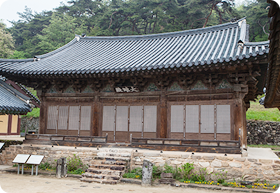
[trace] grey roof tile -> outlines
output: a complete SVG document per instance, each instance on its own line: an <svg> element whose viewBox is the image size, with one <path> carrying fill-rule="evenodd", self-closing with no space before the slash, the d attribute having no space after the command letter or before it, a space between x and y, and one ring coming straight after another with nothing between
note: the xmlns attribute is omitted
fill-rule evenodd
<svg viewBox="0 0 280 193"><path fill-rule="evenodd" d="M52 52L36 57L41 60L33 62L33 59L23 60L0 60L0 71L10 74L17 73L15 74L50 75L96 73L122 72L126 71L145 70L180 67L180 66L207 65L245 59L259 55L267 54L269 42L256 42L258 43L245 42L246 38L246 20L242 19L235 22L205 28L175 32L149 35L129 36L99 37L82 37L76 38L64 46ZM238 40L244 41L244 48L238 47Z"/></svg>
<svg viewBox="0 0 280 193"><path fill-rule="evenodd" d="M31 111L31 106L24 102L31 99L27 97L19 92L15 89L10 86L4 82L5 81L0 80L0 113L3 114L26 114L26 113Z"/></svg>

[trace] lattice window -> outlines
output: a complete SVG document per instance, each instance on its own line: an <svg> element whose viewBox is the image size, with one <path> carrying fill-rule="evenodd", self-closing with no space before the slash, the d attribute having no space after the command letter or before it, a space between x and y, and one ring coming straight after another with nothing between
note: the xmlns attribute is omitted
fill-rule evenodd
<svg viewBox="0 0 280 193"><path fill-rule="evenodd" d="M47 129L55 129L55 130L57 129L57 125L58 111L57 106L49 106L48 109L48 118L47 125Z"/></svg>
<svg viewBox="0 0 280 193"><path fill-rule="evenodd" d="M157 106L144 106L144 132L156 132L157 120Z"/></svg>
<svg viewBox="0 0 280 193"><path fill-rule="evenodd" d="M171 132L184 132L184 105L172 105L171 108Z"/></svg>
<svg viewBox="0 0 280 193"><path fill-rule="evenodd" d="M116 117L116 131L128 131L128 106L117 106Z"/></svg>
<svg viewBox="0 0 280 193"><path fill-rule="evenodd" d="M199 105L186 105L186 132L189 133L199 133Z"/></svg>
<svg viewBox="0 0 280 193"><path fill-rule="evenodd" d="M105 131L114 131L115 125L115 107L113 106L103 106L103 117L102 130Z"/></svg>
<svg viewBox="0 0 280 193"><path fill-rule="evenodd" d="M217 105L217 133L230 133L231 131L231 127L230 110L230 105Z"/></svg>
<svg viewBox="0 0 280 193"><path fill-rule="evenodd" d="M136 132L142 132L142 125L143 113L142 106L130 106L130 119L129 123L130 123L129 127L129 131Z"/></svg>
<svg viewBox="0 0 280 193"><path fill-rule="evenodd" d="M91 106L81 106L81 126L80 130L90 130L91 120Z"/></svg>
<svg viewBox="0 0 280 193"><path fill-rule="evenodd" d="M214 133L214 105L201 105L201 133Z"/></svg>
<svg viewBox="0 0 280 193"><path fill-rule="evenodd" d="M69 111L69 130L79 130L80 122L79 124L80 116L80 110L79 106L70 106Z"/></svg>
<svg viewBox="0 0 280 193"><path fill-rule="evenodd" d="M68 118L69 107L67 106L60 106L59 109L58 127L58 130L67 130L67 126Z"/></svg>

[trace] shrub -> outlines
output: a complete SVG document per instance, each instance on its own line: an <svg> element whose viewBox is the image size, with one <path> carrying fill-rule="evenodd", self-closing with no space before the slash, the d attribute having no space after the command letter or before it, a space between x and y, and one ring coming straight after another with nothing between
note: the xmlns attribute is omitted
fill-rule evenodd
<svg viewBox="0 0 280 193"><path fill-rule="evenodd" d="M87 169L87 166L83 164L80 158L74 154L73 157L68 157L67 160L67 168L69 172L69 173L78 172L81 170L84 171Z"/></svg>
<svg viewBox="0 0 280 193"><path fill-rule="evenodd" d="M178 167L180 168L178 169L181 175L181 176L184 180L188 180L193 169L194 169L193 164L187 163L184 164L180 166L182 167Z"/></svg>

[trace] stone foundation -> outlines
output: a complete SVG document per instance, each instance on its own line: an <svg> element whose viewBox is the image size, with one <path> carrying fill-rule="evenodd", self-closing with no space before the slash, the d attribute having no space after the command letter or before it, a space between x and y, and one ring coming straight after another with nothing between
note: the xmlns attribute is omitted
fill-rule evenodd
<svg viewBox="0 0 280 193"><path fill-rule="evenodd" d="M150 161L157 166L163 166L166 164L178 167L186 163L193 163L197 171L201 168L206 168L206 175L207 179L216 180L217 176L216 173L225 174L228 180L248 180L252 181L257 180L265 180L276 183L280 183L280 160L258 159L245 158L240 155L234 155L212 154L196 153L193 155L189 152L167 152L160 153L159 151L143 150L138 150L138 153L131 149L123 149L119 148L119 153L123 152L125 155L129 151L131 151L131 168L142 167L143 162L145 159ZM75 149L74 147L50 147L36 146L12 145L5 149L2 154L0 160L2 160L4 165L13 165L12 162L14 158L17 154L22 154L45 155L43 162L48 162L54 166L56 164L56 160L62 157L72 157L74 154L80 157L83 163L88 165L93 164L95 155L97 157L97 153L104 150L103 148L99 150L95 148L79 148Z"/></svg>
<svg viewBox="0 0 280 193"><path fill-rule="evenodd" d="M280 123L278 122L261 121L257 121L247 120L247 143L250 144L261 144L276 145L280 145Z"/></svg>

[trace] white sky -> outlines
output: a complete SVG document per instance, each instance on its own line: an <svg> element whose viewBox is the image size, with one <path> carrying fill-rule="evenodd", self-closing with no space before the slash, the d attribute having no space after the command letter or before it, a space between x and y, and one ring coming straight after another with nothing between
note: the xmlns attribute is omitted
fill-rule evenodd
<svg viewBox="0 0 280 193"><path fill-rule="evenodd" d="M8 21L15 21L19 20L19 18L17 12L21 12L20 13L24 12L25 6L32 9L32 11L40 12L44 10L48 11L53 9L54 8L59 7L60 3L62 2L66 4L68 0L0 0L0 20L5 23L7 27L11 27L11 23ZM241 3L246 0L234 0L237 5L241 4ZM280 1L280 0L276 0L276 1Z"/></svg>
<svg viewBox="0 0 280 193"><path fill-rule="evenodd" d="M66 4L68 0L0 0L0 20L5 23L7 27L11 27L11 23L7 21L15 21L19 20L19 18L17 12L21 12L20 13L24 12L25 6L32 9L32 11L40 12L44 10L48 11L53 9L54 8L59 7L60 3L62 2Z"/></svg>

